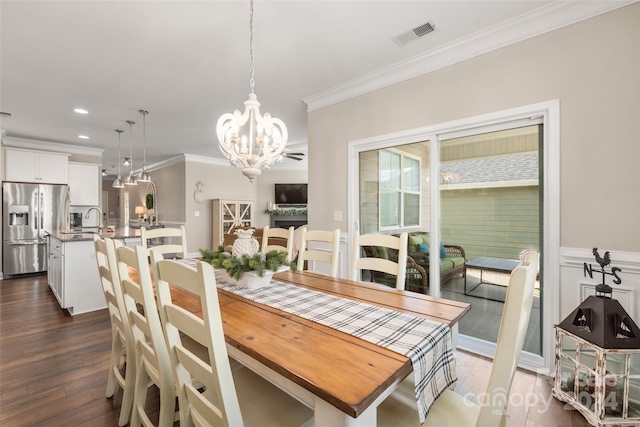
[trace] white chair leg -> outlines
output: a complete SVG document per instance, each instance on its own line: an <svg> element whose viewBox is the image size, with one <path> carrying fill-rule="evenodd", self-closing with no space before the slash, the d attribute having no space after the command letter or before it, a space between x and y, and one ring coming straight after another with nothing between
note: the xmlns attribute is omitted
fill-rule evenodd
<svg viewBox="0 0 640 427"><path fill-rule="evenodd" d="M112 330L112 346L110 364L109 372L106 391L106 397L111 398L115 392L115 388L117 384L115 370L119 368L119 363L123 351L122 347L122 343L120 342L119 335L116 330Z"/></svg>

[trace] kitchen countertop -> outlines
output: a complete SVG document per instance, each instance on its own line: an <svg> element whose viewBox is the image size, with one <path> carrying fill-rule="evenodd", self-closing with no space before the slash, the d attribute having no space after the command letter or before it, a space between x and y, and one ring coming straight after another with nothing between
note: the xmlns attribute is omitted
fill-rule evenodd
<svg viewBox="0 0 640 427"><path fill-rule="evenodd" d="M84 228L77 231L68 232L66 231L60 231L48 232L48 234L63 242L92 241L95 235L97 234L101 237L106 237L114 239L123 239L140 237L141 233L139 228L125 227L120 227L114 228L111 232L104 228L101 232L98 232L98 228L94 227L90 227L88 228ZM112 230L110 226L108 230Z"/></svg>

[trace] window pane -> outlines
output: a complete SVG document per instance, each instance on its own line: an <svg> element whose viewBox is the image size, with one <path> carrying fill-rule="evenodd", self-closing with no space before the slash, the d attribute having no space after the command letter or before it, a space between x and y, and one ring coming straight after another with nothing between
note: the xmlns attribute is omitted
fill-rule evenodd
<svg viewBox="0 0 640 427"><path fill-rule="evenodd" d="M400 192L380 190L380 227L386 227L399 226L400 222Z"/></svg>
<svg viewBox="0 0 640 427"><path fill-rule="evenodd" d="M400 189L400 165L401 157L399 154L385 150L380 150L380 164L379 168L380 172L380 188Z"/></svg>
<svg viewBox="0 0 640 427"><path fill-rule="evenodd" d="M404 198L404 227L414 226L418 226L420 223L420 219L419 215L420 211L419 207L420 203L420 198L419 194L411 194L405 193Z"/></svg>
<svg viewBox="0 0 640 427"><path fill-rule="evenodd" d="M414 159L409 157L404 157L404 170L403 189L407 191L420 191L420 163L418 159Z"/></svg>

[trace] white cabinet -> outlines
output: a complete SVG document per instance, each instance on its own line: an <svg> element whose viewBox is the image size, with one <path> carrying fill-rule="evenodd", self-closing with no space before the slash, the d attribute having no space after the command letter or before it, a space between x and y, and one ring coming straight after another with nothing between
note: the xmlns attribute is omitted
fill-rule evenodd
<svg viewBox="0 0 640 427"><path fill-rule="evenodd" d="M6 172L5 179L8 181L29 182L59 184L68 184L68 155L64 154L49 153L27 150L9 149L7 148L5 152L5 168Z"/></svg>
<svg viewBox="0 0 640 427"><path fill-rule="evenodd" d="M95 164L77 163L69 162L69 179L70 205L79 206L99 206L99 166Z"/></svg>
<svg viewBox="0 0 640 427"><path fill-rule="evenodd" d="M49 263L48 278L49 284L61 307L68 310L70 314L74 315L106 308L106 303L98 271L93 240L81 241L62 241L50 235L49 240Z"/></svg>
<svg viewBox="0 0 640 427"><path fill-rule="evenodd" d="M49 251L48 268L47 272L48 276L48 283L56 298L62 307L63 301L63 284L64 280L63 273L64 256L62 244L60 240L50 236L49 239Z"/></svg>
<svg viewBox="0 0 640 427"><path fill-rule="evenodd" d="M213 199L213 245L215 249L223 242L224 234L228 233L230 229L236 226L253 226L253 201Z"/></svg>

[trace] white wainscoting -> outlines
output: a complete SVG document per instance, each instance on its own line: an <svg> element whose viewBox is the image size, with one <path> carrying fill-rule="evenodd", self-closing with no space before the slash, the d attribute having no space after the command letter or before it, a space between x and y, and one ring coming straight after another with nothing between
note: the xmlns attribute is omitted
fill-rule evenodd
<svg viewBox="0 0 640 427"><path fill-rule="evenodd" d="M593 269L601 269L595 259L591 249L575 248L561 248L560 253L560 321L567 317L576 307L590 295L595 295L595 288L602 280L602 274L593 272L593 278L585 276L584 263L591 264ZM613 283L614 276L606 275L605 282L613 288L613 298L619 301L622 306L636 323L640 322L640 253L622 252L610 252L611 264L604 269L610 272L611 266L622 269L617 273L622 282L619 286ZM605 249L598 249L600 256L604 256Z"/></svg>

